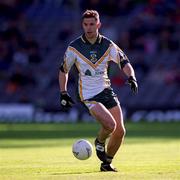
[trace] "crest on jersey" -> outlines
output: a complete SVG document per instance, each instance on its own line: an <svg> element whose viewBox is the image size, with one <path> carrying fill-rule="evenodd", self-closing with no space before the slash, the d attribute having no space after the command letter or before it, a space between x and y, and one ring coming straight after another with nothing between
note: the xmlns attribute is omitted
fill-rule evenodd
<svg viewBox="0 0 180 180"><path fill-rule="evenodd" d="M90 60L92 63L96 63L98 61L97 56L97 51L90 51Z"/></svg>

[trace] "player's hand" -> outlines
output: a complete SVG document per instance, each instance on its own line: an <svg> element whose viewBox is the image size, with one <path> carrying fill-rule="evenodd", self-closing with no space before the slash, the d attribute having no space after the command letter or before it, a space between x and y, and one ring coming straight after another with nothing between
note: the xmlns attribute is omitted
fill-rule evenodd
<svg viewBox="0 0 180 180"><path fill-rule="evenodd" d="M62 108L68 109L66 108L71 108L73 104L75 104L71 97L70 96L66 91L62 92L61 91L60 97L60 101Z"/></svg>
<svg viewBox="0 0 180 180"><path fill-rule="evenodd" d="M127 83L129 84L131 89L133 93L137 94L138 92L138 86L136 78L132 76L131 75L128 79Z"/></svg>

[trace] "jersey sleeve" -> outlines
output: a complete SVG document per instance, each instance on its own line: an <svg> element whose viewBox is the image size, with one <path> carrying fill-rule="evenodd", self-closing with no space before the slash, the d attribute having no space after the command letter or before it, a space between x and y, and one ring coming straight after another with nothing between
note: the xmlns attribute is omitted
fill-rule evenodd
<svg viewBox="0 0 180 180"><path fill-rule="evenodd" d="M125 53L114 43L112 42L110 50L110 61L112 61L118 64L121 69L122 69L124 64L129 62L129 60Z"/></svg>
<svg viewBox="0 0 180 180"><path fill-rule="evenodd" d="M66 50L64 55L63 66L64 72L68 73L75 62L76 58L76 56L71 47L69 45L67 49L68 50Z"/></svg>

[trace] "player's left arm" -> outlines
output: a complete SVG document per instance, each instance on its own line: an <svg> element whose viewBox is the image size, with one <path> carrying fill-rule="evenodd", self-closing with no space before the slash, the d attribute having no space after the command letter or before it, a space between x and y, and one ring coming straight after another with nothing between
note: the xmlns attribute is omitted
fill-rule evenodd
<svg viewBox="0 0 180 180"><path fill-rule="evenodd" d="M136 94L137 92L138 94L138 86L136 78L134 69L133 69L132 65L131 65L129 60L125 53L119 48L117 48L118 54L118 59L117 57L119 64L120 68L121 68L128 78L127 83L129 84L132 91L132 92Z"/></svg>
<svg viewBox="0 0 180 180"><path fill-rule="evenodd" d="M138 91L138 86L137 81L135 76L135 72L128 58L124 52L114 43L113 42L111 43L110 54L109 52L110 58L108 58L118 64L121 70L123 70L123 72L127 75L128 79L128 84L130 85L131 89L134 93L137 93Z"/></svg>
<svg viewBox="0 0 180 180"><path fill-rule="evenodd" d="M131 88L131 89L134 93L138 93L138 84L136 79L134 70L131 64L129 63L130 62L126 63L122 69L125 74L127 75L128 79L128 81L127 81Z"/></svg>
<svg viewBox="0 0 180 180"><path fill-rule="evenodd" d="M123 71L128 77L128 84L130 85L131 89L134 93L138 93L138 85L135 74L134 70L131 64L129 63L128 63L123 67Z"/></svg>

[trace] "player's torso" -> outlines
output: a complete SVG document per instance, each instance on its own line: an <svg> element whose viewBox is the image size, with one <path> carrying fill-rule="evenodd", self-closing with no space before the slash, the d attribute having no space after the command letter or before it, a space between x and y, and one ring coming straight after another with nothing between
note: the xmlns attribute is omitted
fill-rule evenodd
<svg viewBox="0 0 180 180"><path fill-rule="evenodd" d="M90 98L102 91L105 88L110 86L110 81L109 81L107 73L109 58L110 43L102 39L101 38L102 42L97 42L93 45L89 43L82 41L85 39L81 39L81 40L71 47L74 52L76 55L76 61L75 63L77 68L79 72L79 90L80 96L82 100Z"/></svg>

